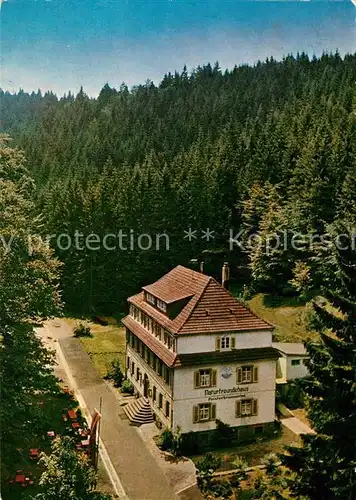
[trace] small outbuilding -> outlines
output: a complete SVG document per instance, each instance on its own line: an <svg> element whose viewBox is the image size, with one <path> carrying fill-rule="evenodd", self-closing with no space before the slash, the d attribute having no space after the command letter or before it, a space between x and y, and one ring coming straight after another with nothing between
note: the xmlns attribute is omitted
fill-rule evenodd
<svg viewBox="0 0 356 500"><path fill-rule="evenodd" d="M277 342L272 344L273 347L279 351L280 356L277 362L277 368L276 375L277 383L285 383L296 379L308 377L309 373L308 369L306 365L306 361L309 357L303 344L301 343L283 343Z"/></svg>

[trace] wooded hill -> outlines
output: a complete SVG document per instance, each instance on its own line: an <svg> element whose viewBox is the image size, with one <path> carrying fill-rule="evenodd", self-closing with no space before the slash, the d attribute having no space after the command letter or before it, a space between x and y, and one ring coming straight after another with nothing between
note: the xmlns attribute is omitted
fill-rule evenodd
<svg viewBox="0 0 356 500"><path fill-rule="evenodd" d="M123 83L117 90L106 84L97 98L89 98L82 89L76 96L69 94L61 98L53 94L0 92L2 130L14 137L14 143L25 151L28 170L35 181L34 202L43 219L43 234L96 234L103 238L107 233L148 234L152 236L166 232L169 236L170 248L140 250L136 244L127 250L56 249L57 256L64 262L62 280L64 299L68 307L78 312L98 311L112 313L124 306L125 299L142 285L152 282L177 263L187 265L192 258L207 260L206 271L218 276L223 259L227 258L232 263L232 273L255 290L273 290L283 294L313 293L330 271L320 263L323 256L320 250L302 245L299 249L279 248L267 253L265 245L253 245L244 252L236 246L230 252L228 240L231 228L235 234L244 229L244 242L250 234L258 233L264 243L270 234L286 231L288 242L294 233L321 234L336 220L356 223L356 55L341 56L337 53L311 59L305 54L285 57L281 62L270 59L253 67L244 65L222 73L218 64L199 67L189 74L185 67L181 73L166 74L158 86L150 81L130 89ZM189 242L184 233L190 227L197 232L197 238ZM214 230L215 239L203 240L201 230Z"/></svg>

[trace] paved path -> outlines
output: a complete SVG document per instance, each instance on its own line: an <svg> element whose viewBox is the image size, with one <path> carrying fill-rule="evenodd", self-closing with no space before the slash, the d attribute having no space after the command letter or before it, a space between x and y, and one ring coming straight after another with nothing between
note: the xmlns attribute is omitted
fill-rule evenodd
<svg viewBox="0 0 356 500"><path fill-rule="evenodd" d="M291 418L286 417L288 418L283 418L280 420L282 425L283 425L288 428L294 433L297 435L306 434L315 434L315 431L296 417L289 417Z"/></svg>
<svg viewBox="0 0 356 500"><path fill-rule="evenodd" d="M123 411L114 393L98 374L89 356L83 349L78 339L73 338L71 330L67 324L60 320L46 322L43 328L39 329L39 334L45 338L51 337L56 340L55 344L60 365L57 373L65 372L75 391L80 404L92 414L95 408L99 407L100 398L102 398L102 419L101 423L102 457L120 499L139 500L172 500L177 499L163 471L159 468L134 427L130 426L128 421L123 415Z"/></svg>

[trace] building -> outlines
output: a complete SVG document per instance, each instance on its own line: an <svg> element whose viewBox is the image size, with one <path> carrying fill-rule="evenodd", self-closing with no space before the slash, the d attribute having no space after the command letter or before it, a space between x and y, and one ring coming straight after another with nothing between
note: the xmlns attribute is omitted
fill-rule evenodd
<svg viewBox="0 0 356 500"><path fill-rule="evenodd" d="M277 383L286 383L293 380L309 376L309 372L305 362L309 358L303 343L273 343L272 346L281 354L277 362Z"/></svg>
<svg viewBox="0 0 356 500"><path fill-rule="evenodd" d="M143 287L140 293L128 299L130 313L122 320L127 332L126 375L134 386L136 392L151 408L155 418L164 426L175 431L179 428L182 433L211 431L216 428L216 418L239 430L240 435L264 431L275 419L275 407L276 360L280 354L272 346L272 326L259 318L230 294L228 290L211 277L181 266L178 266L153 284ZM224 265L223 282L228 284L228 271ZM135 407L126 412L133 421Z"/></svg>

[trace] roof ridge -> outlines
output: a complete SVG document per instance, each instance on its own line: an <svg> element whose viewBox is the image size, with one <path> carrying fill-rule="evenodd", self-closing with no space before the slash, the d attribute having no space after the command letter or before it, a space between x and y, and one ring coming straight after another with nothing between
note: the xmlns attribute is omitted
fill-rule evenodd
<svg viewBox="0 0 356 500"><path fill-rule="evenodd" d="M208 278L205 283L203 288L200 293L197 299L193 305L186 318L179 327L176 331L176 333L179 333L185 324L189 319L192 314L199 303L208 285L213 278L212 277L207 275L202 275L205 276Z"/></svg>

